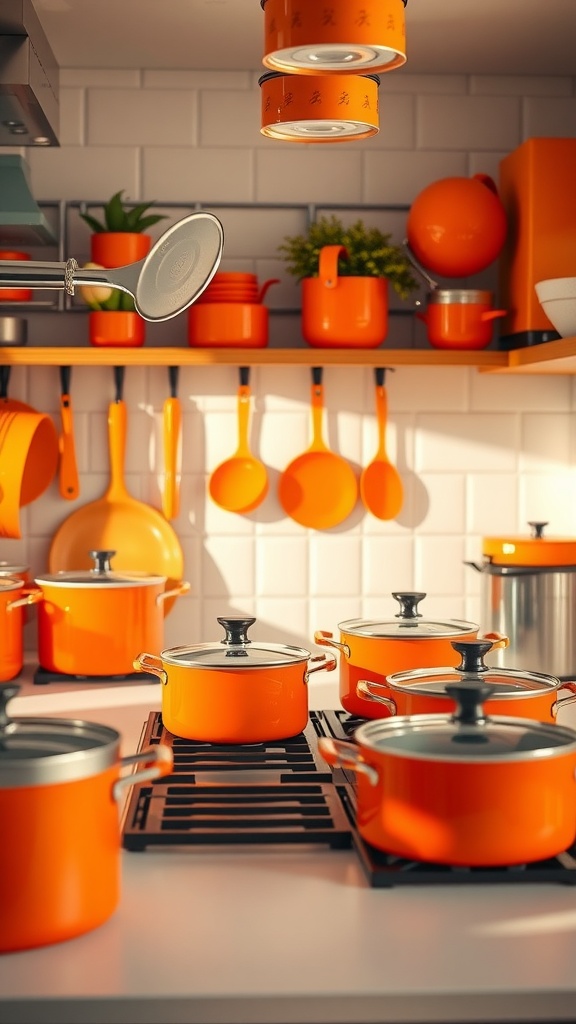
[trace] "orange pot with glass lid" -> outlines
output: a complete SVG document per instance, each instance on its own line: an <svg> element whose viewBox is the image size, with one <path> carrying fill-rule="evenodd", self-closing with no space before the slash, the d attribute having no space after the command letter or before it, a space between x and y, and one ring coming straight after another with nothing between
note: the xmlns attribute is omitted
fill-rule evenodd
<svg viewBox="0 0 576 1024"><path fill-rule="evenodd" d="M547 522L533 521L528 524L530 532L525 535L491 536L482 539L482 561L466 563L481 574L481 604L483 621L489 629L503 631L509 638L509 647L495 653L495 663L502 667L529 667L532 671L549 673L563 680L576 679L576 537L546 534Z"/></svg>
<svg viewBox="0 0 576 1024"><path fill-rule="evenodd" d="M430 666L457 666L460 659L451 642L460 639L474 639L478 637L479 626L475 623L459 620L435 620L424 617L417 608L427 594L420 592L396 592L391 595L399 602L400 610L393 618L381 620L350 620L339 623L340 640L336 641L330 631L316 631L314 638L317 644L332 647L340 652L339 681L340 700L344 709L349 713L368 718L383 718L388 712L380 705L357 693L357 684L362 679L369 679L384 685L388 676L395 672ZM487 639L503 639L498 635Z"/></svg>
<svg viewBox="0 0 576 1024"><path fill-rule="evenodd" d="M134 669L156 675L162 683L162 719L165 727L176 736L210 743L245 744L292 737L303 731L308 721L308 678L314 672L324 669L330 671L336 668L336 658L325 654L311 656L309 651L293 646L270 642L258 643L248 639L248 629L256 620L250 617L230 616L217 618L226 635L220 641L163 650L159 655L143 652L134 661Z"/></svg>

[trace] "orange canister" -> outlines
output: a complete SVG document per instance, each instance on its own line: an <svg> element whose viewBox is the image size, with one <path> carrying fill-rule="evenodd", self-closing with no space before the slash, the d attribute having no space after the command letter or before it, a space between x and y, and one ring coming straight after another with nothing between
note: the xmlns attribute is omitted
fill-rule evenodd
<svg viewBox="0 0 576 1024"><path fill-rule="evenodd" d="M299 75L269 72L259 78L261 90L261 133L269 137L286 141L315 143L347 141L365 138L376 134L379 129L378 75Z"/></svg>

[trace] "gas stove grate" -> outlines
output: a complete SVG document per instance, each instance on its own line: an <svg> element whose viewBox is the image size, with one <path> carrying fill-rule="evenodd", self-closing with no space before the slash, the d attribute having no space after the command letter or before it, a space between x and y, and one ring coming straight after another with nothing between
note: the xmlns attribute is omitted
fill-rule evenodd
<svg viewBox="0 0 576 1024"><path fill-rule="evenodd" d="M333 785L266 783L261 785L232 783L223 785L169 786L161 793L148 785L139 787L136 799L130 806L123 830L123 845L127 850L140 851L149 846L248 844L326 844L333 849L351 846L351 833L347 819Z"/></svg>
<svg viewBox="0 0 576 1024"><path fill-rule="evenodd" d="M158 678L151 673L137 672L104 676L96 676L61 673L38 666L33 674L33 683L39 685L46 685L50 683L94 683L92 684L119 682L131 682L142 684L147 682L158 683Z"/></svg>

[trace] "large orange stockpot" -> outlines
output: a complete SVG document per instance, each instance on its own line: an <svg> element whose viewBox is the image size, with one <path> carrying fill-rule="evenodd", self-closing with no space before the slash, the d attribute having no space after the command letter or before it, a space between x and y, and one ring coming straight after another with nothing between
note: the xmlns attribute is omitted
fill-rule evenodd
<svg viewBox="0 0 576 1024"><path fill-rule="evenodd" d="M2 926L0 930L0 953L23 950L71 939L103 924L116 909L120 894L120 830L118 802L126 786L169 774L172 768L172 749L161 744L120 759L120 735L109 727L81 720L7 717L6 704L20 689L12 683L0 686L0 811L4 837L0 847L0 903L2 907ZM141 770L120 778L121 768L142 761L146 764Z"/></svg>
<svg viewBox="0 0 576 1024"><path fill-rule="evenodd" d="M223 617L217 619L225 630L225 638L219 642L164 650L159 656L143 652L134 661L134 669L155 674L162 682L162 717L165 728L177 736L202 742L240 744L287 738L301 733L308 721L308 678L314 672L324 669L331 671L336 667L336 659L325 655L311 657L310 652L291 645L252 642L247 635L248 628L255 622L255 618Z"/></svg>
<svg viewBox="0 0 576 1024"><path fill-rule="evenodd" d="M30 603L28 596L22 596L25 584L21 578L0 575L0 681L5 681L13 679L21 672L23 665L23 641L24 607Z"/></svg>
<svg viewBox="0 0 576 1024"><path fill-rule="evenodd" d="M55 574L35 577L35 582L39 590L30 594L30 601L38 604L38 652L40 665L47 670L59 673L94 676L122 675L132 672L134 654L145 646L160 651L164 641L164 603L167 598L183 594L189 590L189 584L183 581L169 591L165 589L167 578L138 572L114 572L110 566L114 551L94 551L90 553L96 567L87 571L63 571Z"/></svg>
<svg viewBox="0 0 576 1024"><path fill-rule="evenodd" d="M516 669L491 668L484 663L484 656L497 646L507 646L498 642L465 640L451 644L461 656L461 663L455 668L418 669L405 672L394 673L387 678L386 686L363 679L357 685L358 696L381 703L391 715L435 714L457 709L455 701L447 696L447 689L454 684L472 677L480 677L489 690L486 700L491 715L511 715L554 723L561 708L576 701L576 682L563 682L554 676ZM561 689L569 691L565 697L558 696Z"/></svg>
<svg viewBox="0 0 576 1024"><path fill-rule="evenodd" d="M374 847L407 859L462 866L515 865L554 857L572 845L576 836L576 731L563 726L510 716L488 717L481 707L490 690L480 682L462 681L446 690L458 703L454 715L416 715L364 723L354 733L355 743L320 737L319 750L328 763L357 773L357 826L362 837Z"/></svg>
<svg viewBox="0 0 576 1024"><path fill-rule="evenodd" d="M347 712L361 717L378 718L385 716L386 712L382 706L358 695L357 684L361 679L369 679L385 685L387 675L400 671L431 666L457 666L460 657L452 646L452 641L458 639L475 639L478 635L479 625L459 620L444 620L436 621L424 618L418 610L419 603L427 596L421 592L397 592L392 594L400 606L400 611L394 618L383 620L350 620L339 623L340 641L334 641L332 632L316 631L314 638L316 644L332 647L340 652L339 681L340 701Z"/></svg>

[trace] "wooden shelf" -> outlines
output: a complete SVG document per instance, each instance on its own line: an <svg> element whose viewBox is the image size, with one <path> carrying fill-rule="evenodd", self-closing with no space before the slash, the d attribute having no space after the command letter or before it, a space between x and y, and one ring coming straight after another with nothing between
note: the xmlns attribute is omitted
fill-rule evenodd
<svg viewBox="0 0 576 1024"><path fill-rule="evenodd" d="M505 366L495 366L480 367L481 372L490 372L514 374L576 375L576 337L571 337L513 350L507 353L507 360Z"/></svg>
<svg viewBox="0 0 576 1024"><path fill-rule="evenodd" d="M81 347L23 347L0 347L0 364L19 365L67 365L74 366L91 365L160 366L213 365L303 365L414 366L418 365L443 366L478 366L486 368L506 368L509 354L496 351L466 352L441 351L430 349L323 349L317 348L295 349L216 348L202 349L177 347L105 348Z"/></svg>

